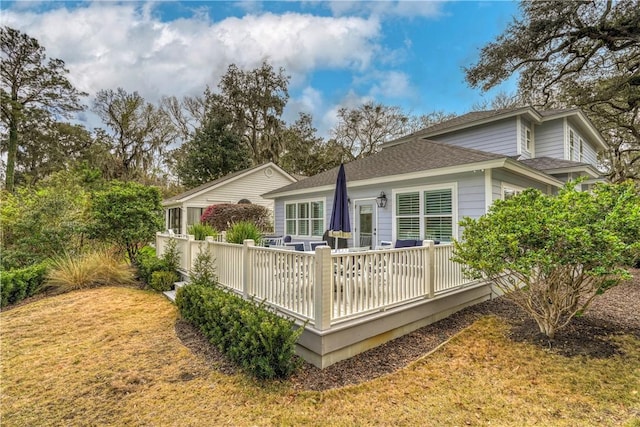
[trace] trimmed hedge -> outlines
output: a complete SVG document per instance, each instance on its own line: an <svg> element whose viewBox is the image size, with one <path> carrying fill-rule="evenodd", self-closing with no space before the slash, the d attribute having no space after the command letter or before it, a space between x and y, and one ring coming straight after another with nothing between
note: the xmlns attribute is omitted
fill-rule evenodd
<svg viewBox="0 0 640 427"><path fill-rule="evenodd" d="M0 307L4 307L8 305L16 303L39 292L42 288L48 268L48 264L44 263L40 263L29 267L0 272Z"/></svg>
<svg viewBox="0 0 640 427"><path fill-rule="evenodd" d="M258 379L287 378L300 366L300 359L295 356L295 344L304 328L294 329L294 322L283 318L252 301L247 301L232 293L216 287L191 284L180 289L177 294L176 303L183 318L198 327L210 342L227 355L229 359Z"/></svg>

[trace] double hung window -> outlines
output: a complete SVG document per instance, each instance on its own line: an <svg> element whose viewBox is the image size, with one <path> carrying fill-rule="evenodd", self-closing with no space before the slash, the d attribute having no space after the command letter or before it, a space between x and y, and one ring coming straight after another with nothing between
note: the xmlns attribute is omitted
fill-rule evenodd
<svg viewBox="0 0 640 427"><path fill-rule="evenodd" d="M285 230L286 234L298 236L305 236L322 237L324 230L324 201L315 200L313 201L308 201L285 204Z"/></svg>
<svg viewBox="0 0 640 427"><path fill-rule="evenodd" d="M455 215L454 198L454 187L417 190L396 193L395 214L397 239L433 239L443 241L450 241L454 235L454 219Z"/></svg>

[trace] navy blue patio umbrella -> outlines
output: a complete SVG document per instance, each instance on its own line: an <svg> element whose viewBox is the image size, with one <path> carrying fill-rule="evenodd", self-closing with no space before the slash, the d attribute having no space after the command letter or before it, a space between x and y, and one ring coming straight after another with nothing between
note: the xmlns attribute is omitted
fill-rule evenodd
<svg viewBox="0 0 640 427"><path fill-rule="evenodd" d="M349 217L349 213L346 176L343 163L341 164L338 173L335 192L334 191L333 208L329 228L329 236L335 238L335 242L336 248L338 243L338 238L342 238L345 239L351 237L351 227Z"/></svg>

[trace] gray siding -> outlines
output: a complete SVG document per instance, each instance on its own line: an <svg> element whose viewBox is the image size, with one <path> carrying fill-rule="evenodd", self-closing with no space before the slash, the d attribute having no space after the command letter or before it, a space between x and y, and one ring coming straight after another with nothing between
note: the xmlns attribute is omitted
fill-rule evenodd
<svg viewBox="0 0 640 427"><path fill-rule="evenodd" d="M581 160L579 156L578 146L576 146L576 152L574 158L569 160L579 161L593 165L596 168L598 164L597 159L597 153L594 144L585 137L579 130L569 121L568 128L574 131L576 137L582 140L583 144L583 156Z"/></svg>
<svg viewBox="0 0 640 427"><path fill-rule="evenodd" d="M547 192L547 185L526 177L520 176L505 170L494 170L492 177L493 178L494 192L497 188L500 199L502 196L501 191L502 183L514 185L523 188L535 188L545 193Z"/></svg>
<svg viewBox="0 0 640 427"><path fill-rule="evenodd" d="M564 152L565 139L563 119L553 120L554 121L545 122L535 128L535 157L548 157L560 159L565 159L565 150Z"/></svg>
<svg viewBox="0 0 640 427"><path fill-rule="evenodd" d="M517 118L513 117L485 125L463 130L456 132L430 137L428 139L467 148L475 149L508 156L513 156L517 155Z"/></svg>
<svg viewBox="0 0 640 427"><path fill-rule="evenodd" d="M477 218L485 213L484 175L482 171L410 180L399 183L380 184L369 187L349 188L348 193L351 200L366 199L375 199L383 190L388 198L387 208L377 208L377 240L394 240L393 231L394 207L393 195L395 191L411 188L434 185L457 183L457 221L466 216ZM284 210L285 202L322 198L325 200L325 228L327 228L331 216L333 199L333 191L327 192L310 192L302 196L295 197L277 198L275 205L275 233L284 235ZM353 226L354 223L354 202L350 207L350 219ZM299 237L296 241L309 241ZM460 237L461 229L459 229L456 237ZM354 245L350 238L349 245Z"/></svg>

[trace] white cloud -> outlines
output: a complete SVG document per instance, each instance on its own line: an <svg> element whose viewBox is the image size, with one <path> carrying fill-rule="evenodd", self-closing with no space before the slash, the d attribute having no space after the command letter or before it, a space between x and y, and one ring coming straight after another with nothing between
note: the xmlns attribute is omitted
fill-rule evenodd
<svg viewBox="0 0 640 427"><path fill-rule="evenodd" d="M370 77L377 81L371 86L370 93L373 97L382 96L386 98L405 98L410 97L415 93L415 89L411 85L409 76L405 73L397 71L374 72Z"/></svg>
<svg viewBox="0 0 640 427"><path fill-rule="evenodd" d="M141 8L139 3L93 3L72 9L61 7L37 13L32 10L10 9L3 11L3 23L37 38L46 49L49 56L64 59L70 72L69 78L79 89L94 94L99 90L121 87L129 91L138 90L148 101L155 101L163 95L201 94L206 85L215 86L229 64L234 63L243 68L255 68L266 58L276 67L283 66L292 77L292 85L303 86L315 69L347 69L361 71L370 67L380 49L377 39L381 30L378 20L358 17L322 17L298 13L249 15L239 18L230 17L214 23L200 12L191 17L164 22L155 16L151 4L145 3Z"/></svg>

